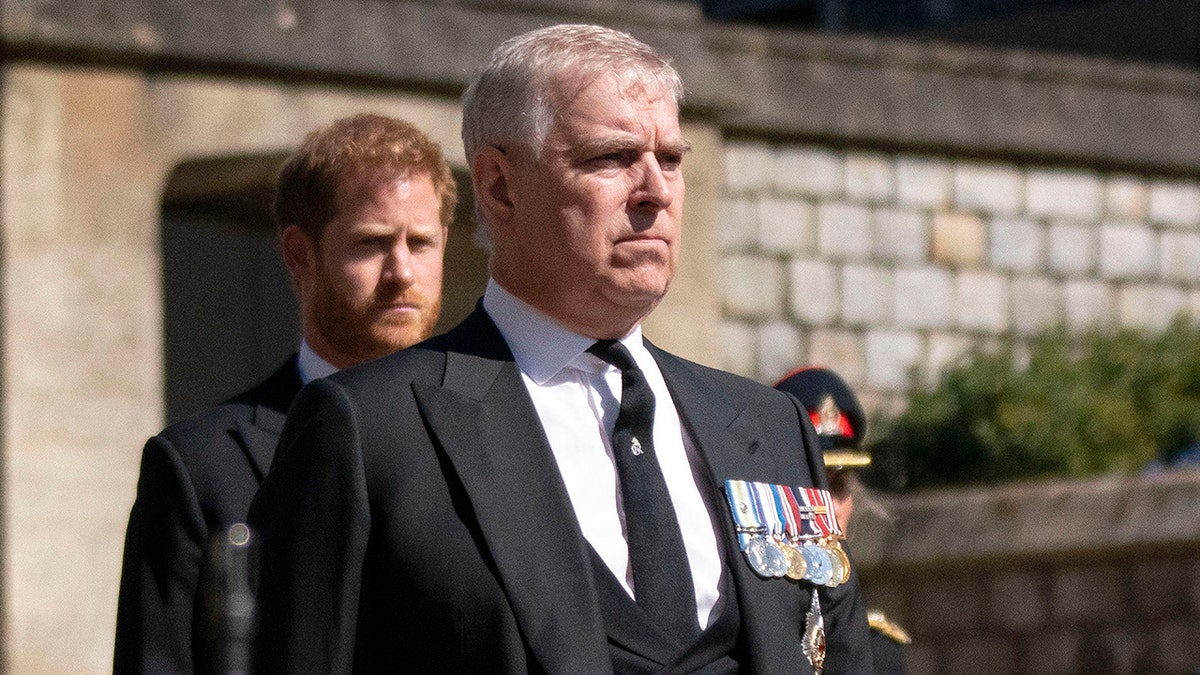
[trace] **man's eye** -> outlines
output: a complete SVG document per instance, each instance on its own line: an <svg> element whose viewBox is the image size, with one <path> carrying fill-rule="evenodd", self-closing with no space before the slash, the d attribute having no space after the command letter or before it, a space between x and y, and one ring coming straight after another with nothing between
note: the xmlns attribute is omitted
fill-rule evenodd
<svg viewBox="0 0 1200 675"><path fill-rule="evenodd" d="M680 168L683 160L683 156L679 154L667 154L658 156L658 161L662 170L671 171Z"/></svg>

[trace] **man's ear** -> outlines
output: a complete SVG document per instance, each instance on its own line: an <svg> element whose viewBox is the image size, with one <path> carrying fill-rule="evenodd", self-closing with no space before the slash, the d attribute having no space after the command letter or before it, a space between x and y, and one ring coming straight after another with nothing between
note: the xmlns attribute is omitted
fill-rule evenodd
<svg viewBox="0 0 1200 675"><path fill-rule="evenodd" d="M316 242L305 232L299 227L295 225L289 225L281 231L281 245L283 261L293 282L298 288L302 288L305 281L312 278L317 262Z"/></svg>
<svg viewBox="0 0 1200 675"><path fill-rule="evenodd" d="M506 154L496 147L488 146L477 152L472 162L472 182L477 204L493 228L504 229L511 220L514 208L512 196L512 165Z"/></svg>

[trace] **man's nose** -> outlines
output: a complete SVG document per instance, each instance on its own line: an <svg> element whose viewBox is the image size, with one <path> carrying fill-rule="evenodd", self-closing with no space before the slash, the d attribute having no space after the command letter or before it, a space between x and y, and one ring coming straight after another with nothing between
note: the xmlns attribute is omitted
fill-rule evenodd
<svg viewBox="0 0 1200 675"><path fill-rule="evenodd" d="M388 253L382 272L382 279L405 286L410 285L413 280L413 262L411 252L406 241L400 240Z"/></svg>
<svg viewBox="0 0 1200 675"><path fill-rule="evenodd" d="M656 156L648 152L639 164L641 170L638 183L634 191L631 195L632 206L639 209L656 211L668 208L676 197L673 183L666 175Z"/></svg>

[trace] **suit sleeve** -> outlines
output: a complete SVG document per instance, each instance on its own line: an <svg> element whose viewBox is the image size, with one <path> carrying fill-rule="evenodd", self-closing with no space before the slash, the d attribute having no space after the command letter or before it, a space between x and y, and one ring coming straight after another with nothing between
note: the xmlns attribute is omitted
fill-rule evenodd
<svg viewBox="0 0 1200 675"><path fill-rule="evenodd" d="M143 451L136 499L131 511L126 536L119 594L113 673L178 673L193 672L192 628L195 596L207 532L194 487L175 447L165 437L157 436L148 441Z"/></svg>
<svg viewBox="0 0 1200 675"><path fill-rule="evenodd" d="M847 549L847 554L851 561L852 576L848 582L835 588L821 588L819 592L826 631L826 644L827 650L824 671L825 675L858 675L874 672L873 658L870 646L870 631L864 603L861 596L857 567L854 563L852 553ZM816 486L828 490L828 480L818 439L809 419L800 403L789 394L791 400L797 411L803 435L806 457Z"/></svg>
<svg viewBox="0 0 1200 675"><path fill-rule="evenodd" d="M347 673L352 671L363 563L370 523L358 427L351 405L334 383L319 379L303 390L293 405L271 469L250 509L250 523L259 536L258 629L255 652L255 671L262 673Z"/></svg>

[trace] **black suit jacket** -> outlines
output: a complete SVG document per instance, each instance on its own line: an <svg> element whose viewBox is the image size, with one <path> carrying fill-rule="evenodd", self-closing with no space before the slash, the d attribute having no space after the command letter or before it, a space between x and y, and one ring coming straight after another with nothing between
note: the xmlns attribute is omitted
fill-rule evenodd
<svg viewBox="0 0 1200 675"><path fill-rule="evenodd" d="M251 522L261 531L260 632L256 668L263 673L433 672L610 674L612 668L587 548L538 418L508 347L484 310L480 308L452 332L399 353L309 384L294 402L273 467L251 509ZM651 347L686 425L708 465L712 503L723 504L719 485L726 477L809 485L824 474L810 426L794 398L746 380L690 363ZM807 585L756 578L737 550L731 516L723 509L716 516L737 590L749 669L761 673L806 672L799 632L810 597ZM870 672L866 617L855 582L828 594L825 604L831 651L828 672Z"/></svg>
<svg viewBox="0 0 1200 675"><path fill-rule="evenodd" d="M200 574L210 537L245 519L252 498L271 463L289 405L302 385L294 356L262 383L230 400L189 419L171 425L145 443L136 497L127 529L118 607L114 673L190 673L198 669L195 615Z"/></svg>

